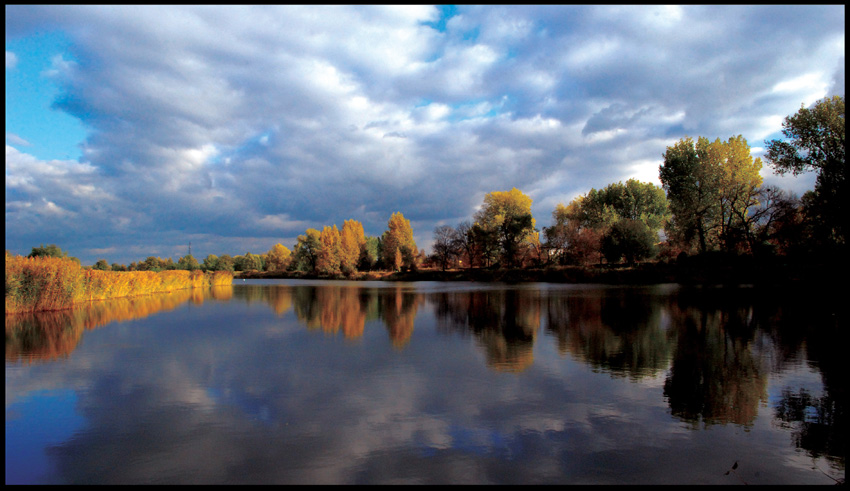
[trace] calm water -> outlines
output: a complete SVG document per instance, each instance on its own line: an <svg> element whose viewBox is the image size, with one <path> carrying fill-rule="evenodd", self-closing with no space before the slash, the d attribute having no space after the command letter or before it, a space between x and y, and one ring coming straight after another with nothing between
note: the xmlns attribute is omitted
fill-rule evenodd
<svg viewBox="0 0 850 491"><path fill-rule="evenodd" d="M830 306L819 305L817 295L803 302L778 299L751 288L610 287L542 284L408 283L251 280L218 289L95 303L84 309L38 316L6 317L6 483L472 483L833 484L845 474L844 345L836 341L839 321Z"/></svg>

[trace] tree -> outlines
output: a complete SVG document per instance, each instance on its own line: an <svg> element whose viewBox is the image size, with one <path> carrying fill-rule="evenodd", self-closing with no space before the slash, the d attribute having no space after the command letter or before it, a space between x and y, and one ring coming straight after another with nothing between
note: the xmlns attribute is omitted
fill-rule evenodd
<svg viewBox="0 0 850 491"><path fill-rule="evenodd" d="M456 231L453 227L446 225L435 227L434 236L433 254L437 262L445 272L449 263L459 252L459 241L457 240Z"/></svg>
<svg viewBox="0 0 850 491"><path fill-rule="evenodd" d="M659 169L660 179L667 194L672 215L668 234L688 245L696 238L700 252L706 252L711 240L709 236L716 225L716 219L718 214L720 170L714 161L708 157L709 140L701 136L695 146L693 139L685 137L667 149L663 156L664 162Z"/></svg>
<svg viewBox="0 0 850 491"><path fill-rule="evenodd" d="M460 222L455 229L454 237L456 242L459 256L465 254L468 266L470 268L474 265L472 264L475 254L475 244L474 237L472 233L472 229L473 225L468 221Z"/></svg>
<svg viewBox="0 0 850 491"><path fill-rule="evenodd" d="M341 254L340 247L340 234L335 224L331 227L325 226L320 234L319 238L321 246L318 256L316 266L318 272L331 275L340 273L340 267L341 263L340 258Z"/></svg>
<svg viewBox="0 0 850 491"><path fill-rule="evenodd" d="M643 221L623 218L612 225L602 238L601 249L604 256L609 263L618 263L624 256L629 264L654 256L656 251L655 246L658 237Z"/></svg>
<svg viewBox="0 0 850 491"><path fill-rule="evenodd" d="M176 269L192 271L200 269L200 265L196 259L191 255L182 256L178 261Z"/></svg>
<svg viewBox="0 0 850 491"><path fill-rule="evenodd" d="M277 243L268 251L267 256L268 257L266 265L268 271L285 271L289 266L291 259L291 251L286 247L279 243Z"/></svg>
<svg viewBox="0 0 850 491"><path fill-rule="evenodd" d="M108 263L105 259L99 259L92 267L92 269L98 270L107 271L111 269Z"/></svg>
<svg viewBox="0 0 850 491"><path fill-rule="evenodd" d="M378 237L370 236L365 238L360 257L358 261L358 270L363 271L370 271L375 268L380 259L381 243L381 239Z"/></svg>
<svg viewBox="0 0 850 491"><path fill-rule="evenodd" d="M340 268L344 273L349 274L356 272L361 257L361 253L366 243L365 233L361 223L353 219L351 220L345 220L340 236Z"/></svg>
<svg viewBox="0 0 850 491"><path fill-rule="evenodd" d="M813 198L810 205L810 214L814 217L815 232L824 242L846 246L847 220L847 202L848 190L845 157L845 113L843 96L835 96L818 101L812 108L802 107L796 114L785 118L782 133L785 139L766 141L766 159L778 174L790 172L795 175L814 170L817 174Z"/></svg>
<svg viewBox="0 0 850 491"><path fill-rule="evenodd" d="M495 191L485 195L482 208L475 216L476 223L480 228L479 237L488 243L496 240L505 266L516 266L520 244L531 239L532 235L535 230L535 221L531 212L532 199L516 188L513 188L509 191Z"/></svg>
<svg viewBox="0 0 850 491"><path fill-rule="evenodd" d="M405 219L401 212L395 212L391 216L388 222L388 230L383 234L382 241L382 250L385 266L394 271L399 270L402 266L407 269L415 268L415 259L418 252L413 236L412 228L409 220Z"/></svg>
<svg viewBox="0 0 850 491"><path fill-rule="evenodd" d="M42 243L39 247L33 247L30 254L26 257L34 258L32 257L56 257L60 258L64 257L68 257L67 252L63 252L59 247L54 244L51 244L45 247Z"/></svg>
<svg viewBox="0 0 850 491"><path fill-rule="evenodd" d="M217 269L218 257L213 254L209 254L203 261L201 266L203 270L208 271L213 271Z"/></svg>
<svg viewBox="0 0 850 491"><path fill-rule="evenodd" d="M762 166L760 158L753 159L746 139L739 135L724 142L718 138L713 142L700 136L695 146L692 139L685 138L668 148L664 155L664 164L659 168L660 178L667 195L672 216L668 229L668 235L677 240L687 248L696 240L700 253L719 246L732 251L750 233L745 228L752 222L746 219L750 209L757 204L762 179L759 173Z"/></svg>
<svg viewBox="0 0 850 491"><path fill-rule="evenodd" d="M312 228L305 230L305 234L298 236L294 249L294 260L298 270L316 272L318 256L321 249L320 232Z"/></svg>
<svg viewBox="0 0 850 491"><path fill-rule="evenodd" d="M749 243L752 221L748 217L751 208L758 205L762 181L760 173L762 163L760 158L753 159L747 141L739 134L722 143L718 139L714 145L720 145L720 183L719 202L720 218L719 238L724 248L729 251L734 250L738 244L745 242Z"/></svg>
<svg viewBox="0 0 850 491"><path fill-rule="evenodd" d="M219 271L223 271L232 272L235 270L234 259L233 257L227 254L223 254L223 255L219 257L216 263L215 270Z"/></svg>

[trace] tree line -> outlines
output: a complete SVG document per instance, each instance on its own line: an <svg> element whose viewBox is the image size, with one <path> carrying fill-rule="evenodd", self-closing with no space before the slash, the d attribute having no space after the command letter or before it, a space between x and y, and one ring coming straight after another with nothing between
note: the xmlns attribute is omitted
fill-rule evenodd
<svg viewBox="0 0 850 491"><path fill-rule="evenodd" d="M846 248L846 167L844 155L844 96L833 96L784 119L782 132L784 139L767 141L765 158L776 174L817 172L816 186L801 197L762 183L762 159L752 157L749 144L741 134L724 140L685 137L666 149L658 172L662 187L632 179L589 191L566 204L559 203L552 212L552 225L538 229L531 211L532 199L516 188L488 193L471 221L435 227L431 255L417 248L410 223L400 212L393 213L382 236L366 236L361 222L346 219L340 229L336 224L319 229L309 228L297 238L292 250L278 242L267 253L235 256L210 254L200 263L189 254L175 261L152 256L126 266L99 260L92 268L130 271L178 269L216 271L298 271L324 275L351 275L363 271L409 271L424 267L510 268L633 262L657 258L663 259L719 251L736 254L805 256L842 251ZM66 255L55 245L33 248L32 255Z"/></svg>

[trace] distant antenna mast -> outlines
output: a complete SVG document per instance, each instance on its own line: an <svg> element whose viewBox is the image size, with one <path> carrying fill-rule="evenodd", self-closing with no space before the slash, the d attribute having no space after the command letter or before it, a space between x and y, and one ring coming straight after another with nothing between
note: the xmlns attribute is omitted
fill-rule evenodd
<svg viewBox="0 0 850 491"><path fill-rule="evenodd" d="M192 255L191 250L191 242L189 242L188 251L188 255L190 256Z"/></svg>

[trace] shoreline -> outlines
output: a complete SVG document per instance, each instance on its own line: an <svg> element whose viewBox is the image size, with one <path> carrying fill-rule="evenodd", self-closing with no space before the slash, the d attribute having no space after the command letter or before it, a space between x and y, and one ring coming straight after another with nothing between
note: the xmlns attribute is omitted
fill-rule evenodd
<svg viewBox="0 0 850 491"><path fill-rule="evenodd" d="M309 279L367 281L466 281L488 283L529 283L534 282L623 285L649 285L669 283L688 285L740 285L773 286L794 285L807 287L832 285L841 275L838 265L798 263L760 262L746 258L723 262L695 258L691 260L670 263L658 262L633 265L561 266L521 269L490 269L486 268L454 269L423 269L405 272L388 272L384 271L360 272L350 276L340 275L323 275L300 272L262 272L258 271L234 272L234 279Z"/></svg>

